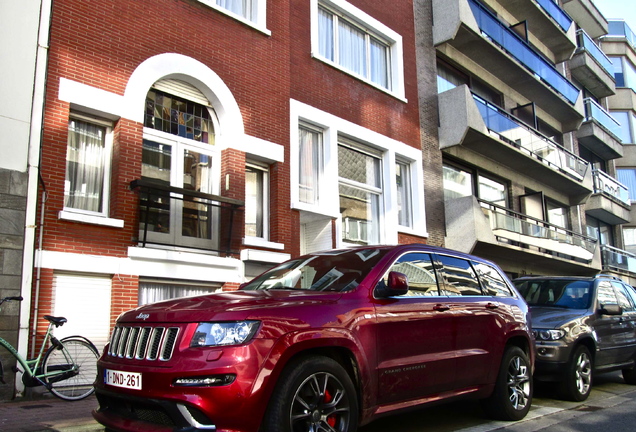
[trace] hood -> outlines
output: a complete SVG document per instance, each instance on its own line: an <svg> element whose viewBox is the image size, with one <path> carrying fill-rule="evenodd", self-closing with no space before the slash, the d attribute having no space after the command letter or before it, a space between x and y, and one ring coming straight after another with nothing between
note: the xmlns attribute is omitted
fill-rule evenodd
<svg viewBox="0 0 636 432"><path fill-rule="evenodd" d="M287 291L283 290L261 291L240 291L224 292L200 296L169 300L145 305L124 313L118 318L118 322L134 323L181 322L196 322L216 320L225 321L252 319L256 319L274 308L315 305L335 302L341 297L341 293L318 293L303 291Z"/></svg>
<svg viewBox="0 0 636 432"><path fill-rule="evenodd" d="M585 317L588 312L586 309L569 309L556 307L536 306L530 306L530 311L532 319L532 327L536 328L555 329L560 327L569 322Z"/></svg>

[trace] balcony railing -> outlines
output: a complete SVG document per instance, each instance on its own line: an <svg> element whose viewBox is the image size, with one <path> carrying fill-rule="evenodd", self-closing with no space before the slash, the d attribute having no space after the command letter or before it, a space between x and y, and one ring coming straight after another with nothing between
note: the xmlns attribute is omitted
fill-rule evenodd
<svg viewBox="0 0 636 432"><path fill-rule="evenodd" d="M606 194L629 206L630 204L629 192L628 188L602 171L597 169L592 170L594 186L594 192L599 193Z"/></svg>
<svg viewBox="0 0 636 432"><path fill-rule="evenodd" d="M636 274L636 255L620 249L607 245L601 245L601 257L603 270L625 271Z"/></svg>
<svg viewBox="0 0 636 432"><path fill-rule="evenodd" d="M140 179L130 182L130 189L139 192L139 244L144 247L148 244L153 244L200 249L231 255L238 254L232 248L232 241L242 237L241 227L235 224L238 212L242 212L244 202L228 198L171 186L156 181L145 179Z"/></svg>
<svg viewBox="0 0 636 432"><path fill-rule="evenodd" d="M611 61L593 40L587 34L583 29L579 29L576 34L577 40L577 44L580 50L586 51L609 75L613 77L614 73L613 65Z"/></svg>
<svg viewBox="0 0 636 432"><path fill-rule="evenodd" d="M621 135L621 124L613 118L609 112L608 112L601 106L591 98L587 98L584 100L585 112L586 117L585 121L593 120L614 137L618 142L622 142Z"/></svg>
<svg viewBox="0 0 636 432"><path fill-rule="evenodd" d="M524 40L503 23L487 9L475 0L468 0L474 16L482 33L504 50L512 57L531 72L538 78L565 98L570 104L574 105L579 95L579 89L556 70L557 69L531 48L525 40Z"/></svg>
<svg viewBox="0 0 636 432"><path fill-rule="evenodd" d="M631 46L636 50L636 35L628 25L625 21L619 20L609 20L608 25L609 31L607 36L612 37L618 36L620 37L624 37Z"/></svg>
<svg viewBox="0 0 636 432"><path fill-rule="evenodd" d="M487 128L498 135L502 139L522 151L526 152L543 163L571 176L579 180L583 179L589 166L588 162L557 144L548 138L505 111L487 102L478 96L473 94L474 99L485 123Z"/></svg>
<svg viewBox="0 0 636 432"><path fill-rule="evenodd" d="M569 29L573 20L563 9L552 0L536 0L543 10L545 10L566 33Z"/></svg>
<svg viewBox="0 0 636 432"><path fill-rule="evenodd" d="M522 242L520 246L534 248L544 253L566 256L575 260L588 262L592 259L597 243L596 239L571 231L545 221L531 217L491 203L483 200L479 200L484 212L489 218L492 230L502 230L518 234L517 241ZM504 236L500 236L500 240L511 240Z"/></svg>

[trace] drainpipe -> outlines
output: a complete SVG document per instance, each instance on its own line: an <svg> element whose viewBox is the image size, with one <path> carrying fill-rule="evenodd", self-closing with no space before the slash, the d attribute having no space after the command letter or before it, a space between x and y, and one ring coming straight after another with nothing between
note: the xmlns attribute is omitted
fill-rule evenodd
<svg viewBox="0 0 636 432"><path fill-rule="evenodd" d="M23 259L22 265L21 294L24 299L20 306L20 317L17 349L20 354L27 358L29 339L29 318L30 314L34 264L35 244L35 236L37 212L39 168L46 85L46 80L52 0L41 0L36 57L30 126L27 172L27 195ZM17 396L21 396L24 390L21 374L17 373L15 385Z"/></svg>

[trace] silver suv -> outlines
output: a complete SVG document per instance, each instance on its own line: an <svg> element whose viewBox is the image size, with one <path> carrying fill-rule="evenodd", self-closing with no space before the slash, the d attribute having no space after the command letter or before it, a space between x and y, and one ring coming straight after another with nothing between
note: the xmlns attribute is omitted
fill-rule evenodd
<svg viewBox="0 0 636 432"><path fill-rule="evenodd" d="M598 275L594 277L522 277L513 281L517 288L530 307L537 354L535 380L557 382L563 398L581 402L588 397L591 390L593 374L621 369L625 382L636 385L636 292L633 287L613 276Z"/></svg>

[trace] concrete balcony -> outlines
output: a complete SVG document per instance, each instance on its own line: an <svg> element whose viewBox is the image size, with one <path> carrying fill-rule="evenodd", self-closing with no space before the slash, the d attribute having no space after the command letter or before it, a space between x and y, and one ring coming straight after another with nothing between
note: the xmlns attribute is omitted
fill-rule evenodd
<svg viewBox="0 0 636 432"><path fill-rule="evenodd" d="M608 23L602 13L597 9L592 0L563 0L563 8L578 24L582 28L593 38L597 38L608 33Z"/></svg>
<svg viewBox="0 0 636 432"><path fill-rule="evenodd" d="M577 132L577 136L580 143L601 157L606 160L616 159L623 156L623 148L620 137L620 124L604 109L592 99L586 99L585 103L586 119Z"/></svg>
<svg viewBox="0 0 636 432"><path fill-rule="evenodd" d="M615 94L615 80L613 74L613 66L610 59L606 56L591 38L582 30L577 30L577 39L578 49L572 58L569 63L572 75L593 94L598 98L606 97Z"/></svg>
<svg viewBox="0 0 636 432"><path fill-rule="evenodd" d="M627 273L633 277L636 273L636 255L609 245L601 245L601 249L602 267L603 271L615 271L621 273Z"/></svg>
<svg viewBox="0 0 636 432"><path fill-rule="evenodd" d="M611 225L627 224L630 220L630 212L631 208L628 189L622 184L615 179L600 170L593 170L594 192L585 205L585 212L590 215L598 219Z"/></svg>
<svg viewBox="0 0 636 432"><path fill-rule="evenodd" d="M570 205L576 205L584 202L593 190L591 171L588 163L514 117L471 93L467 86L461 86L439 94L440 127L439 131L440 149L447 152L457 152L463 149L478 153L515 171L534 178L540 178L543 183L548 184L570 197Z"/></svg>
<svg viewBox="0 0 636 432"><path fill-rule="evenodd" d="M609 98L609 103L608 103L610 110L627 110L636 111L636 90L629 88L625 87L623 88L617 88L615 95Z"/></svg>
<svg viewBox="0 0 636 432"><path fill-rule="evenodd" d="M446 247L487 257L515 269L521 263L530 264L535 268L540 268L547 274L579 274L596 269L600 269L600 256L596 240L573 232L548 223L478 199L473 196L469 196L445 201L445 210L447 225Z"/></svg>
<svg viewBox="0 0 636 432"><path fill-rule="evenodd" d="M574 35L574 28L571 17L558 5L553 0L500 0L499 3L519 22L526 21L529 32L551 51L554 56L556 62L561 62L569 59L572 55L576 47Z"/></svg>
<svg viewBox="0 0 636 432"><path fill-rule="evenodd" d="M564 131L577 129L583 117L583 107L579 89L567 79L525 41L476 0L433 0L434 27L433 32L434 44L440 53L451 58L457 51L491 73L496 74L497 78L518 92L561 123Z"/></svg>

